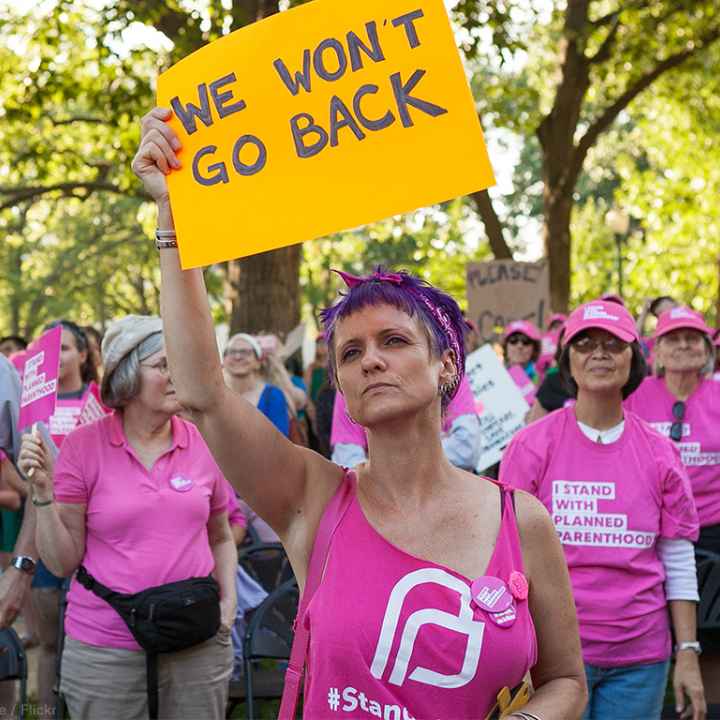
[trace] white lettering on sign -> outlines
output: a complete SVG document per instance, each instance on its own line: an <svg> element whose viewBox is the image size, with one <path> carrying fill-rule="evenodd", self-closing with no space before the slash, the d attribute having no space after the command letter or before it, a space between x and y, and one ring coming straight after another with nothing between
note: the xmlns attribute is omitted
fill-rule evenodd
<svg viewBox="0 0 720 720"><path fill-rule="evenodd" d="M35 401L54 393L57 386L57 379L46 382L46 374L37 372L44 362L45 352L41 351L26 362L22 382L22 391L21 395L20 406L24 407Z"/></svg>
<svg viewBox="0 0 720 720"><path fill-rule="evenodd" d="M627 515L620 513L603 513L598 511L598 502L616 499L615 484L606 482L578 482L554 481L552 487L552 501L553 521L560 540L565 545L634 548L648 548L654 544L656 533L636 531L629 528Z"/></svg>

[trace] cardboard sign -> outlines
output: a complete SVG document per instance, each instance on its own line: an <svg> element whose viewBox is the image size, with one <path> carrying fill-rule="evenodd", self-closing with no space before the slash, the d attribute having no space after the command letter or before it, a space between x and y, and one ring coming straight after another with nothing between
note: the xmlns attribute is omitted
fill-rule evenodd
<svg viewBox="0 0 720 720"><path fill-rule="evenodd" d="M535 263L518 262L510 260L500 260L484 263L470 263L467 267L467 293L469 316L477 325L482 342L496 342L507 324L515 320L529 320L542 330L546 321L546 316L549 312L549 275L547 261Z"/></svg>
<svg viewBox="0 0 720 720"><path fill-rule="evenodd" d="M19 417L19 429L23 430L38 422L47 422L54 412L56 406L62 327L58 326L48 331L28 347L22 374L22 387Z"/></svg>
<svg viewBox="0 0 720 720"><path fill-rule="evenodd" d="M174 109L171 124L180 136L182 169L167 176L183 268L196 267L274 249L340 231L489 187L494 181L474 103L442 0L366 0L359 2L316 0L238 30L212 43L179 62L158 78L157 104Z"/></svg>
<svg viewBox="0 0 720 720"><path fill-rule="evenodd" d="M481 448L480 457L476 468L479 473L493 465L501 459L503 450L511 440L514 434L524 426L524 418L528 411L528 406L519 389L491 346L485 345L469 355L466 360L466 373L474 394L481 430L480 444Z"/></svg>

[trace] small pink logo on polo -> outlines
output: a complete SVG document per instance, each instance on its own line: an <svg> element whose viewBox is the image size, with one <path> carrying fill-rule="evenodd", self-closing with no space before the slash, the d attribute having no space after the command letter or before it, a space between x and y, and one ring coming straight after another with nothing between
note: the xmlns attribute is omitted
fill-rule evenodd
<svg viewBox="0 0 720 720"><path fill-rule="evenodd" d="M585 320L605 320L618 321L620 318L607 312L602 306L590 305L585 308L583 318Z"/></svg>
<svg viewBox="0 0 720 720"><path fill-rule="evenodd" d="M190 490L193 486L193 482L191 479L180 476L175 476L170 480L170 484L173 488L175 490L179 492L185 492Z"/></svg>

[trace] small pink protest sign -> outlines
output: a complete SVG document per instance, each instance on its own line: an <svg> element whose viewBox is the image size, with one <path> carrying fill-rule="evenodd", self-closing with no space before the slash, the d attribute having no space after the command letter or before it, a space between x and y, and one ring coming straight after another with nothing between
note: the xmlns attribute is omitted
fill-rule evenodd
<svg viewBox="0 0 720 720"><path fill-rule="evenodd" d="M536 387L527 374L519 365L513 365L507 370L520 390L523 396L523 398L531 407L534 401L537 389Z"/></svg>
<svg viewBox="0 0 720 720"><path fill-rule="evenodd" d="M106 408L104 407L99 399L99 391L96 384L92 383L88 389L84 397L84 402L77 421L77 426L88 424L105 417L108 413Z"/></svg>
<svg viewBox="0 0 720 720"><path fill-rule="evenodd" d="M58 382L62 327L58 326L46 332L36 341L29 346L22 374L22 387L19 418L19 427L21 431L37 422L47 422L54 412L56 403Z"/></svg>

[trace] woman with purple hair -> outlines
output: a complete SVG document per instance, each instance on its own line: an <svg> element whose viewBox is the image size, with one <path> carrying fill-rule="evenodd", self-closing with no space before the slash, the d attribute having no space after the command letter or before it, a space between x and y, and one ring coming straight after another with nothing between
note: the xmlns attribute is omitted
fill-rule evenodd
<svg viewBox="0 0 720 720"><path fill-rule="evenodd" d="M505 717L536 720L580 718L587 697L576 620L563 553L547 512L535 499L452 466L443 452L440 430L443 412L457 389L464 370L464 322L455 300L410 274L377 272L362 278L344 275L349 290L324 316L330 372L346 400L349 414L368 431L368 461L350 472L307 449L291 444L253 407L224 386L201 269L182 271L173 241L174 228L165 175L178 166L179 139L166 123L171 112L157 107L143 119L143 138L132 167L157 203L162 284L162 310L170 369L180 402L190 412L221 468L241 496L279 533L301 587L313 587L321 551L322 579L298 624L298 635L307 638L304 715L308 717L387 718L481 718L492 712L499 692L519 686L530 670L536 693L524 707Z"/></svg>

